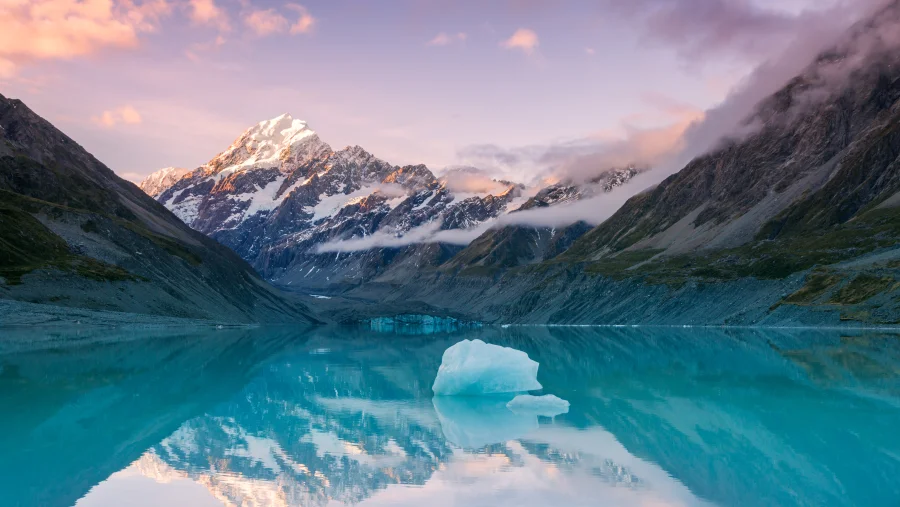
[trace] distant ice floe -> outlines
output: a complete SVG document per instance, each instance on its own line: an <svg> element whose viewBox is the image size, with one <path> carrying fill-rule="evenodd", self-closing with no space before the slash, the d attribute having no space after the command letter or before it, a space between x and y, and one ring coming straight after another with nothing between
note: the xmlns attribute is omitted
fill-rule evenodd
<svg viewBox="0 0 900 507"><path fill-rule="evenodd" d="M464 340L450 347L444 352L441 365L432 388L435 394L439 396L470 395L484 395L508 393L522 393L543 388L537 380L538 363L530 359L526 353L515 349L490 344L477 340Z"/></svg>

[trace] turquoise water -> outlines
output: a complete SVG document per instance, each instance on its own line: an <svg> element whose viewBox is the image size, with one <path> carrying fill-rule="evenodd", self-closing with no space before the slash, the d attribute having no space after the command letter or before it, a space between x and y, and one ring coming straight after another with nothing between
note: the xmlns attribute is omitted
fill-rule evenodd
<svg viewBox="0 0 900 507"><path fill-rule="evenodd" d="M324 505L513 505L519 507L553 505L900 506L900 337L890 334L825 331L735 331L680 329L485 328L448 334L392 334L361 330L315 330L308 332L280 329L162 332L0 331L0 506L117 506ZM497 398L433 398L430 389L444 349L462 339L475 338L523 350L541 364L538 376L545 390L571 402L570 412L552 419L512 414Z"/></svg>

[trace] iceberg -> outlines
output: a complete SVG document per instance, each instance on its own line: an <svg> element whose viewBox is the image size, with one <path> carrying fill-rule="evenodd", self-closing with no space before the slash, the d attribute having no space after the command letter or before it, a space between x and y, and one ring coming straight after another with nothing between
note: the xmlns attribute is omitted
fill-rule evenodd
<svg viewBox="0 0 900 507"><path fill-rule="evenodd" d="M519 414L511 412L506 406L509 396L463 397L436 396L432 400L445 439L450 443L464 449L479 449L489 445L503 443L521 438L538 429L539 425L536 414Z"/></svg>
<svg viewBox="0 0 900 507"><path fill-rule="evenodd" d="M549 417L554 417L561 414L567 413L570 405L568 401L559 398L553 395L536 396L528 395L518 395L505 406L514 413L519 414L531 414Z"/></svg>
<svg viewBox="0 0 900 507"><path fill-rule="evenodd" d="M432 389L437 396L468 395L482 395L512 393L522 393L543 388L537 380L538 363L530 359L526 353L515 349L489 344L477 339L462 341L450 347L444 352L439 370Z"/></svg>

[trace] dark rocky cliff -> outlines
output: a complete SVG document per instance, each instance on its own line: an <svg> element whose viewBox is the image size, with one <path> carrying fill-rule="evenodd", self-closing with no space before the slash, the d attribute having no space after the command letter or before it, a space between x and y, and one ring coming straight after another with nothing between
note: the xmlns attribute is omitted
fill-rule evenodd
<svg viewBox="0 0 900 507"><path fill-rule="evenodd" d="M315 320L303 304L269 286L237 254L184 225L180 220L134 185L119 178L113 172L20 101L0 97L0 298L100 310L110 310L232 322L311 322Z"/></svg>

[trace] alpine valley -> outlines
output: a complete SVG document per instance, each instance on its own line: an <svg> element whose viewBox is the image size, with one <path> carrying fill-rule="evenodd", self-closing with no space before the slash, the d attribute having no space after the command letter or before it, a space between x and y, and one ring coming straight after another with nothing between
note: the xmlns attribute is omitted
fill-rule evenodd
<svg viewBox="0 0 900 507"><path fill-rule="evenodd" d="M894 2L855 27L773 95L763 100L743 122L749 132L721 143L651 189L636 194L611 217L595 227L581 221L562 227L535 227L509 219L526 210L570 205L572 201L612 193L642 171L635 166L620 168L598 167L587 183L562 180L551 185L531 186L490 179L474 168L453 169L437 176L424 166L393 166L357 146L335 151L303 122L284 115L251 127L212 161L178 178L171 168L152 176L142 186L185 223L234 250L270 282L293 291L328 295L325 313L338 321L415 312L502 323L779 325L892 324L899 322L900 211L900 58L894 34L900 25L900 2Z"/></svg>
<svg viewBox="0 0 900 507"><path fill-rule="evenodd" d="M207 163L195 169L166 167L137 186L126 182L18 100L0 99L0 302L6 315L42 314L37 320L53 320L59 308L114 312L228 322L351 321L419 314L490 323L553 324L795 325L890 325L900 322L900 56L900 1L894 1L851 29L745 117L731 119L742 127L740 136L727 136L651 187L638 187L645 176L662 170L635 159L633 164L593 167L587 177L560 177L548 167L547 177L530 184L495 179L475 167L454 167L435 173L423 165L395 166L356 146L335 150L304 122L286 114L254 125ZM615 213L551 222L533 218L604 203L624 203Z"/></svg>
<svg viewBox="0 0 900 507"><path fill-rule="evenodd" d="M900 110L900 0L699 0L431 2L148 0L0 0L0 89L0 128L0 507L353 507L736 506L847 507L900 505Z"/></svg>

